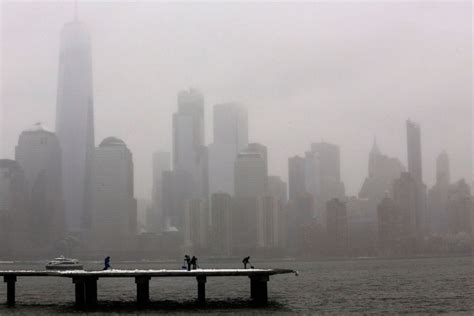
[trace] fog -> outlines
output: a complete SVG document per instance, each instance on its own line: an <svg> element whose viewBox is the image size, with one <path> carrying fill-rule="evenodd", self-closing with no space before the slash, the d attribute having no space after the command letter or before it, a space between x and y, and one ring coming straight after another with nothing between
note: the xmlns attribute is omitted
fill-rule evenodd
<svg viewBox="0 0 474 316"><path fill-rule="evenodd" d="M406 165L406 142L405 119L412 119L421 125L424 181L429 185L434 184L436 156L444 149L448 152L451 164L451 178L471 178L472 116L472 5L468 2L432 2L420 3L406 2L231 3L105 2L79 1L78 18L88 26L92 42L96 144L109 135L123 139L133 154L135 170L135 196L149 198L151 193L151 153L157 150L172 151L171 114L177 110L176 95L179 90L195 87L205 96L205 121L206 143L212 142L212 105L236 100L248 108L250 141L263 143L268 147L269 173L287 178L287 157L304 153L312 142L325 141L339 145L341 150L341 173L348 195L357 195L367 172L368 154L375 136L382 152L398 158ZM13 159L20 132L39 121L54 131L60 30L74 15L74 2L10 2L2 2L2 109L0 157Z"/></svg>

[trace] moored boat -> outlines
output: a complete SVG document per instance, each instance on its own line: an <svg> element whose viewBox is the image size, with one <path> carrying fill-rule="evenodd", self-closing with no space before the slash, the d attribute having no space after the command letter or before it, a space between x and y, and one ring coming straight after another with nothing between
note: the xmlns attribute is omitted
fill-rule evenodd
<svg viewBox="0 0 474 316"><path fill-rule="evenodd" d="M46 269L49 270L82 270L83 268L82 264L77 259L67 258L63 257L65 256L61 256L56 258L55 258L47 263L46 265Z"/></svg>

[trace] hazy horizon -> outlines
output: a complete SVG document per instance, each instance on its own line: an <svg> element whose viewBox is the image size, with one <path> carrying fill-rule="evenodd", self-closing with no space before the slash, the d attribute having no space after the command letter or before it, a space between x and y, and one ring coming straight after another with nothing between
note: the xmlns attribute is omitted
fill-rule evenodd
<svg viewBox="0 0 474 316"><path fill-rule="evenodd" d="M206 143L212 143L212 107L217 103L239 101L249 109L249 140L267 145L269 152L269 173L287 179L287 157L304 154L312 142L325 141L339 145L341 150L341 173L348 195L356 195L367 173L368 154L375 136L382 153L399 158L406 166L406 142L405 119L411 119L421 125L424 181L430 187L434 182L436 156L444 149L450 156L452 181L472 177L472 4L468 2L452 3L277 3L182 3L132 2L108 3L79 1L79 20L87 24L92 41L96 146L108 135L122 138L133 153L135 170L135 197L150 197L152 179L151 156L154 151L172 151L172 113L177 110L176 97L178 90L194 87L205 95ZM0 158L12 158L21 131L40 121L51 130L55 129L58 57L61 27L74 18L74 4L70 2L12 2L2 3L2 97Z"/></svg>

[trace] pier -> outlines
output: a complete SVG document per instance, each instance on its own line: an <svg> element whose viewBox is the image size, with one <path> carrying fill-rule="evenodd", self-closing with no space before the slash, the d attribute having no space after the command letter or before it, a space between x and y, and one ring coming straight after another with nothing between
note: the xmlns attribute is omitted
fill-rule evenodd
<svg viewBox="0 0 474 316"><path fill-rule="evenodd" d="M250 297L255 304L262 305L266 305L268 301L268 291L267 284L271 276L281 274L294 273L294 271L289 269L200 269L188 271L186 270L121 270L114 269L102 271L70 270L66 271L32 271L28 270L10 271L0 271L0 277L3 277L7 287L7 295L6 302L8 306L15 306L15 288L16 282L22 278L31 277L66 277L71 279L75 289L75 304L79 307L93 307L97 305L97 283L100 278L133 278L136 285L137 306L145 307L150 301L149 294L149 284L151 278L164 277L192 277L196 279L197 285L197 299L198 303L204 305L206 300L206 282L208 277L248 277L250 281Z"/></svg>

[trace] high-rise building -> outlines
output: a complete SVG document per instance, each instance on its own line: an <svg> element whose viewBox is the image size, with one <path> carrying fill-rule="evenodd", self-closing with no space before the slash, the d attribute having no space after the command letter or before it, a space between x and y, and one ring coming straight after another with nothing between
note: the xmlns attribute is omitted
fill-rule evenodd
<svg viewBox="0 0 474 316"><path fill-rule="evenodd" d="M450 170L449 157L446 151L442 151L438 156L436 162L436 182L442 184L450 184L451 180L450 175Z"/></svg>
<svg viewBox="0 0 474 316"><path fill-rule="evenodd" d="M164 220L162 204L163 176L163 172L171 170L171 156L169 152L154 152L152 159L153 176L152 193L152 205L150 209L150 212L147 217L147 223L149 227L148 231L156 232L161 231L164 227Z"/></svg>
<svg viewBox="0 0 474 316"><path fill-rule="evenodd" d="M232 218L232 199L230 194L226 193L213 193L211 196L211 212L210 217L211 233L210 240L213 253L217 255L230 256L231 254L231 242L232 234L231 236Z"/></svg>
<svg viewBox="0 0 474 316"><path fill-rule="evenodd" d="M62 30L59 59L56 121L56 130L62 150L63 184L63 192L65 203L67 229L71 231L80 231L90 226L90 209L91 169L94 152L94 122L92 69L90 36L84 24L77 21L73 21L64 25Z"/></svg>
<svg viewBox="0 0 474 316"><path fill-rule="evenodd" d="M338 146L324 142L314 143L311 146L311 150L306 154L307 166L307 176L306 183L309 194L310 192L315 197L317 218L321 220L323 223L326 222L326 210L327 202L334 198L343 199L345 198L345 187L341 180L340 171L340 151Z"/></svg>
<svg viewBox="0 0 474 316"><path fill-rule="evenodd" d="M286 204L288 199L287 196L287 186L285 182L281 180L282 179L278 176L268 176L268 183L267 192L271 195L277 196L279 200L282 205Z"/></svg>
<svg viewBox="0 0 474 316"><path fill-rule="evenodd" d="M245 150L240 152L238 155L234 165L234 196L240 198L252 197L255 198L259 195L263 195L266 191L268 174L267 173L266 155L262 154L262 150L258 151L248 148Z"/></svg>
<svg viewBox="0 0 474 316"><path fill-rule="evenodd" d="M428 207L427 207L429 215L430 225L431 232L437 234L449 232L449 220L447 206L448 208L448 196L450 185L450 176L449 159L447 154L444 150L438 157L436 161L436 183L428 192Z"/></svg>
<svg viewBox="0 0 474 316"><path fill-rule="evenodd" d="M327 224L328 246L328 250L330 254L339 255L347 255L348 247L348 225L347 212L345 203L336 198L334 198L327 202Z"/></svg>
<svg viewBox="0 0 474 316"><path fill-rule="evenodd" d="M289 201L286 214L287 230L286 242L288 247L292 253L297 252L301 254L311 248L314 242L307 233L312 230L308 226L314 227L314 225L307 225L311 223L317 223L314 218L315 202L312 194L305 192L300 194L294 199ZM306 233L301 233L304 228Z"/></svg>
<svg viewBox="0 0 474 316"><path fill-rule="evenodd" d="M412 253L418 251L418 246L422 238L421 233L422 218L419 210L417 207L417 194L418 184L409 172L402 172L399 179L396 179L393 183L393 198L400 211L401 239L402 247L404 252Z"/></svg>
<svg viewBox="0 0 474 316"><path fill-rule="evenodd" d="M395 201L387 196L379 203L377 210L377 219L378 223L377 228L377 245L378 253L382 255L394 255L399 253L400 249L400 241L402 236L401 217L400 210Z"/></svg>
<svg viewBox="0 0 474 316"><path fill-rule="evenodd" d="M257 197L266 193L268 177L266 159L266 148L262 145L257 144L249 146L238 154L237 158L234 165L234 195L232 213L232 233L233 253L239 255L253 252L257 244Z"/></svg>
<svg viewBox="0 0 474 316"><path fill-rule="evenodd" d="M408 171L411 175L417 186L415 191L416 195L415 197L416 201L416 212L419 217L418 229L421 230L418 232L419 238L429 232L428 222L429 222L427 209L427 200L426 187L423 182L422 161L421 138L421 132L420 127L417 123L407 120L406 124L407 134L407 143Z"/></svg>
<svg viewBox="0 0 474 316"><path fill-rule="evenodd" d="M233 103L219 104L214 106L214 142L209 147L209 183L210 193L223 192L233 194L234 190L234 178L233 167L238 153L248 145L248 132L247 111L243 106Z"/></svg>
<svg viewBox="0 0 474 316"><path fill-rule="evenodd" d="M218 104L213 107L214 137L214 143L234 145L237 152L248 146L248 118L247 109L242 105L235 103L227 103L223 104Z"/></svg>
<svg viewBox="0 0 474 316"><path fill-rule="evenodd" d="M32 239L36 247L51 247L54 242L62 238L64 230L64 202L62 198L62 157L61 148L58 139L55 134L46 130L38 123L33 127L21 133L15 154L16 160L24 171L28 186L28 190L32 206L30 217Z"/></svg>
<svg viewBox="0 0 474 316"><path fill-rule="evenodd" d="M98 249L123 250L130 246L127 242L136 234L137 228L137 202L134 196L134 189L133 166L132 154L123 141L114 137L108 137L101 142L99 146L95 151L94 167L93 170L94 180L92 224L94 239L94 245Z"/></svg>
<svg viewBox="0 0 474 316"><path fill-rule="evenodd" d="M28 197L28 187L24 171L16 161L7 159L0 159L0 254L4 256L11 256L18 250L24 250L31 245L30 231L31 227L29 222L30 210L30 205Z"/></svg>
<svg viewBox="0 0 474 316"><path fill-rule="evenodd" d="M187 91L180 91L178 94L178 111L173 116L173 169L185 171L191 175L198 176L197 164L201 148L204 144L204 97L198 90L191 89Z"/></svg>
<svg viewBox="0 0 474 316"><path fill-rule="evenodd" d="M319 154L319 159L322 167L321 170L321 177L333 179L340 182L340 151L338 145L331 144L324 142L311 144L311 152Z"/></svg>
<svg viewBox="0 0 474 316"><path fill-rule="evenodd" d="M374 141L372 148L369 154L368 175L362 186L358 196L362 199L367 199L368 205L368 214L371 221L376 222L377 216L377 207L386 195L386 192L390 192L392 188L392 184L394 180L400 177L401 172L405 172L405 168L397 158L393 158L382 154L375 140Z"/></svg>
<svg viewBox="0 0 474 316"><path fill-rule="evenodd" d="M250 152L256 153L260 153L262 157L264 162L265 182L265 187L267 187L268 183L268 152L267 147L262 144L256 143L249 143L247 149L244 149L245 151Z"/></svg>
<svg viewBox="0 0 474 316"><path fill-rule="evenodd" d="M209 221L207 204L205 199L192 199L186 200L184 216L184 247L187 252L199 252L207 249Z"/></svg>
<svg viewBox="0 0 474 316"><path fill-rule="evenodd" d="M168 212L177 214L170 215L176 220L172 224L182 229L184 222L184 218L185 200L195 198L208 198L209 187L208 178L208 152L207 148L204 144L204 97L199 91L192 89L178 92L178 110L173 116L173 176L174 188L172 192L174 196L173 209Z"/></svg>
<svg viewBox="0 0 474 316"><path fill-rule="evenodd" d="M406 124L407 132L407 143L408 165L408 171L416 182L421 183L423 182L422 167L421 137L420 127L417 123L407 120Z"/></svg>
<svg viewBox="0 0 474 316"><path fill-rule="evenodd" d="M281 246L279 232L280 234L280 219L281 203L278 196L268 194L257 197L257 246L263 248L276 248Z"/></svg>
<svg viewBox="0 0 474 316"><path fill-rule="evenodd" d="M296 156L288 158L288 181L289 199L294 200L300 195L306 191L305 168L305 158L299 156Z"/></svg>
<svg viewBox="0 0 474 316"><path fill-rule="evenodd" d="M447 207L448 213L449 233L456 234L463 232L468 234L472 234L472 218L473 206L470 187L463 178L450 186L448 194L448 200Z"/></svg>

